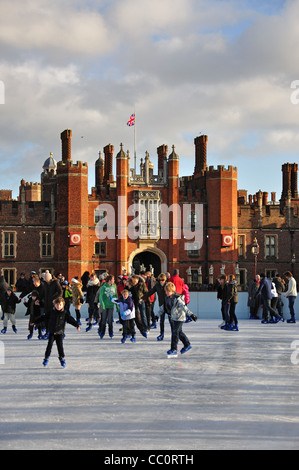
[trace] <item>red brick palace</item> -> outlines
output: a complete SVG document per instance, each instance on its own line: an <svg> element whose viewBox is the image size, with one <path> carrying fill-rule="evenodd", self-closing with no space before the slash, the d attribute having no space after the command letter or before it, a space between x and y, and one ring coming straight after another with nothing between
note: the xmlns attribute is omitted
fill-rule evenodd
<svg viewBox="0 0 299 470"><path fill-rule="evenodd" d="M255 238L259 246L257 261L258 271L269 273L294 269L299 255L297 239L299 228L299 202L297 186L298 165L286 163L282 166L283 186L280 200L276 201L275 193L268 194L261 191L253 195L248 195L246 190L238 190L238 179L237 168L230 166L209 167L207 163L207 135L195 137L195 167L192 175L180 177L179 171L180 159L173 146L170 153L166 144L157 148L158 166L156 172L147 152L138 169L131 167L132 160L121 144L118 152L114 157L114 147L110 144L105 146L95 163L95 185L89 195L88 184L88 163L72 161L71 148L72 131L68 129L61 133L62 157L57 163L51 155L44 163L40 183L21 181L17 200L12 200L12 190L0 190L0 261L1 273L11 285L15 283L22 271L29 275L31 269L39 273L48 268L52 273L60 272L68 279L81 275L86 271L108 271L116 275L142 268L152 269L155 275L178 268L181 276L196 290L213 283L221 272L228 274L236 274L241 285L245 286L254 275L255 263L252 247ZM137 216L128 210L134 203L139 209L139 218L134 237L130 236L129 229ZM190 240L190 230L196 232L200 225L201 243L189 245L185 242ZM169 208L168 222L161 217L161 204ZM116 158L116 176L113 175L113 162ZM181 209L179 214L172 210L173 206ZM199 223L198 207L202 215ZM185 207L187 216L183 217Z"/></svg>

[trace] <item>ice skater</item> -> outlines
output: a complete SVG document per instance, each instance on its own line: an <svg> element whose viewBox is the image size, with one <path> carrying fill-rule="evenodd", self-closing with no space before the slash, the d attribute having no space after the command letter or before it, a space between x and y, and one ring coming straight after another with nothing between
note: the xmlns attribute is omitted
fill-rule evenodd
<svg viewBox="0 0 299 470"><path fill-rule="evenodd" d="M1 331L2 335L6 333L8 324L8 320L10 320L12 324L12 328L15 333L17 333L16 324L15 312L16 310L16 304L20 303L21 299L17 297L14 293L12 288L8 287L6 291L6 293L3 298L3 302L2 306L4 318L3 319L3 328Z"/></svg>
<svg viewBox="0 0 299 470"><path fill-rule="evenodd" d="M38 291L33 290L30 297L29 297L27 301L24 298L24 304L27 308L27 310L25 316L29 316L29 322L28 326L29 334L26 339L30 340L33 336L34 327L36 322L36 319L40 317L41 315L41 308L40 304ZM44 339L42 332L41 324L37 324L38 334L38 339Z"/></svg>
<svg viewBox="0 0 299 470"><path fill-rule="evenodd" d="M168 357L177 357L177 351L178 341L181 340L184 346L181 350L181 354L185 353L191 349L191 345L189 340L185 333L182 330L183 325L186 320L186 316L189 315L195 322L198 318L189 310L184 301L181 295L177 294L175 286L172 282L168 282L165 287L166 295L164 306L165 311L169 315L170 319L171 331L171 349L167 353Z"/></svg>
<svg viewBox="0 0 299 470"><path fill-rule="evenodd" d="M79 332L80 330L79 322L74 319L65 309L65 300L61 297L59 297L53 301L54 307L50 315L49 322L49 335L47 347L45 353L45 357L43 361L43 365L46 366L48 363L54 341L56 341L57 348L60 362L62 367L66 366L63 344L63 340L65 328L65 324L68 323L76 327ZM42 320L42 317L39 318ZM38 318L36 321L38 322Z"/></svg>
<svg viewBox="0 0 299 470"><path fill-rule="evenodd" d="M122 343L125 343L129 332L131 336L131 342L135 343L136 341L135 334L136 336L135 325L135 308L133 300L129 293L128 289L124 289L121 294L119 298L112 298L111 296L111 301L119 306L119 311L120 315L123 325L123 336L121 340Z"/></svg>

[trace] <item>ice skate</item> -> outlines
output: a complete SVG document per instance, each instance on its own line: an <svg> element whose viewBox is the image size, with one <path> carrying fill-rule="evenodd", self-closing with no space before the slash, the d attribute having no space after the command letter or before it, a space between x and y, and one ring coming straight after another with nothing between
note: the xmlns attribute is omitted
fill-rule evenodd
<svg viewBox="0 0 299 470"><path fill-rule="evenodd" d="M164 334L160 334L157 338L157 341L163 341L164 337Z"/></svg>
<svg viewBox="0 0 299 470"><path fill-rule="evenodd" d="M192 347L190 344L189 346L183 347L180 352L182 353L180 354L183 354L190 350Z"/></svg>
<svg viewBox="0 0 299 470"><path fill-rule="evenodd" d="M59 357L59 360L62 367L65 368L66 367L66 363L64 358Z"/></svg>
<svg viewBox="0 0 299 470"><path fill-rule="evenodd" d="M48 363L49 362L49 358L44 358L43 362L43 366L46 366Z"/></svg>
<svg viewBox="0 0 299 470"><path fill-rule="evenodd" d="M167 354L169 358L172 358L177 357L177 351L175 350L171 350L167 351Z"/></svg>
<svg viewBox="0 0 299 470"><path fill-rule="evenodd" d="M1 330L1 334L5 334L7 331L7 327L5 327Z"/></svg>
<svg viewBox="0 0 299 470"><path fill-rule="evenodd" d="M17 333L17 330L15 324L14 326L13 324L12 329L14 332L15 333Z"/></svg>

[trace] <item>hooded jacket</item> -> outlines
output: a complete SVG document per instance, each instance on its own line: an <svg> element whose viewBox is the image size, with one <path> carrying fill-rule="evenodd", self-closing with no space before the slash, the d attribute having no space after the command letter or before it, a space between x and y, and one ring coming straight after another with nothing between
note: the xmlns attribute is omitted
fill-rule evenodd
<svg viewBox="0 0 299 470"><path fill-rule="evenodd" d="M93 305L94 303L96 294L100 286L100 282L98 278L97 277L92 280L90 279L87 284L86 297L86 303L90 304L88 305Z"/></svg>

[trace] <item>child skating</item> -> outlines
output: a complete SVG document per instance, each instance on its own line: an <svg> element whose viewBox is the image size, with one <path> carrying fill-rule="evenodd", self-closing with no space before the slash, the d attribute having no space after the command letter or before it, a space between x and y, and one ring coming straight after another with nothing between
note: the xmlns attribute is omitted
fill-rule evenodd
<svg viewBox="0 0 299 470"><path fill-rule="evenodd" d="M3 311L3 328L1 331L2 334L5 334L7 332L8 320L10 320L12 324L12 328L15 333L17 333L16 324L15 312L16 310L16 304L21 302L21 298L20 300L13 292L13 289L10 287L8 287L5 294L4 295L2 307Z"/></svg>
<svg viewBox="0 0 299 470"><path fill-rule="evenodd" d="M183 325L186 320L186 316L189 315L195 322L198 318L189 310L184 301L181 295L177 294L175 286L172 282L168 282L165 287L166 296L164 306L165 311L169 316L171 328L171 349L167 353L168 357L177 357L177 348L179 339L183 343L184 347L180 351L182 355L191 349L191 345L189 340L185 333L182 330Z"/></svg>
<svg viewBox="0 0 299 470"><path fill-rule="evenodd" d="M129 291L125 288L122 293L118 299L114 298L110 298L112 302L117 304L119 307L120 315L123 325L123 336L121 342L125 344L129 331L131 336L131 342L136 343L135 334L136 336L135 327L135 308L133 300L129 295Z"/></svg>
<svg viewBox="0 0 299 470"><path fill-rule="evenodd" d="M59 360L62 367L66 367L65 358L63 344L63 340L65 328L65 324L68 323L76 327L79 332L80 330L79 322L74 319L65 309L65 300L61 297L59 297L53 301L54 307L51 313L49 321L49 335L48 344L45 353L45 357L43 363L45 367L48 363L54 341L56 341L56 345L57 347Z"/></svg>

